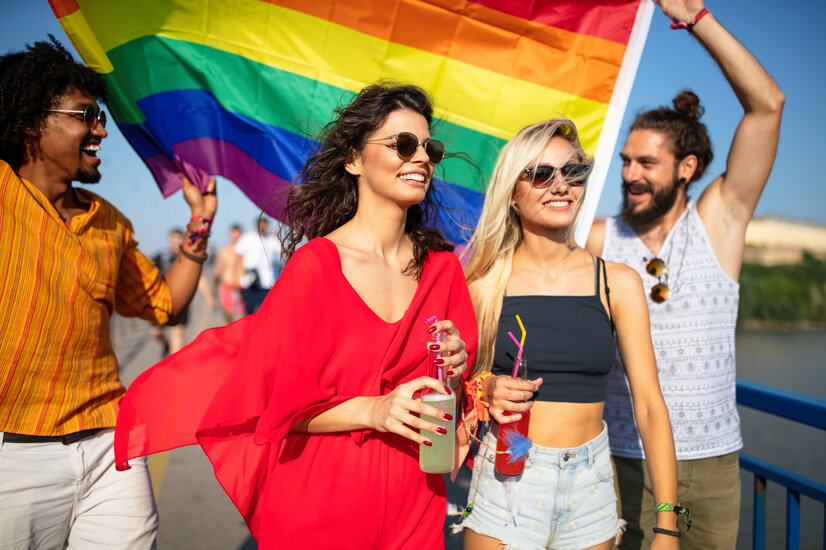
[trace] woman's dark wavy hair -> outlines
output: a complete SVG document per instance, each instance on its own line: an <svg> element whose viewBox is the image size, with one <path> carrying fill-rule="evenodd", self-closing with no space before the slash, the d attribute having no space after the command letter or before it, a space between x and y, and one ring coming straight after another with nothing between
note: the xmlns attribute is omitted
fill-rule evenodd
<svg viewBox="0 0 826 550"><path fill-rule="evenodd" d="M335 110L335 117L322 131L319 137L320 146L304 165L289 193L285 213L287 227L284 237L284 254L287 258L292 255L304 237L312 238L327 235L354 217L357 209L358 199L357 178L345 170L345 165L355 152L361 151L368 136L383 124L389 114L397 110L408 109L422 115L430 127L433 116L432 102L426 92L417 86L386 82L382 82L364 88L350 103ZM447 242L439 231L429 225L435 220L440 203L440 196L432 180L423 202L407 209L405 232L413 242L414 256L404 273L413 273L419 280L425 258L430 251L453 250L453 245Z"/></svg>
<svg viewBox="0 0 826 550"><path fill-rule="evenodd" d="M677 165L687 156L693 153L697 158L697 167L688 184L700 179L713 158L712 145L705 125L698 121L705 111L697 95L689 90L684 90L672 100L673 108L663 107L645 112L637 116L631 127L631 131L638 130L652 130L662 132L669 136L671 151L675 156Z"/></svg>
<svg viewBox="0 0 826 550"><path fill-rule="evenodd" d="M106 100L106 88L100 74L73 60L72 55L50 34L50 42L40 41L27 46L25 50L9 53L0 57L0 159L6 162L16 171L37 153L32 146L27 147L24 140L26 130L33 130L39 134L43 128L48 110L56 106L60 97L73 87L101 101Z"/></svg>

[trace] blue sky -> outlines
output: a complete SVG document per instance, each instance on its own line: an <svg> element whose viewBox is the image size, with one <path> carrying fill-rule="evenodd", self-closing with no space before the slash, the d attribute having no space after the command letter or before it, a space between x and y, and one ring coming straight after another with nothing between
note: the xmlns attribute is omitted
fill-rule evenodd
<svg viewBox="0 0 826 550"><path fill-rule="evenodd" d="M757 209L757 215L776 215L826 224L826 184L817 161L825 152L826 101L821 97L826 86L822 56L826 49L826 34L821 31L826 15L826 1L790 0L780 3L768 0L715 0L706 5L732 34L745 44L777 81L787 98L778 154L772 175ZM682 89L691 88L699 95L706 109L703 119L710 131L716 159L691 194L697 196L703 186L724 170L726 153L743 110L714 62L687 32L669 30L668 20L657 7L652 23L619 137L622 144L633 115L640 110L666 105ZM190 213L179 193L164 201L145 166L113 125L101 151L103 180L95 189L120 209L132 220L143 251L150 253L162 247L169 227L186 225ZM0 0L4 31L0 36L0 52L20 49L52 32L67 48L71 45L52 13L46 0ZM248 229L260 210L228 182L223 181L219 189L220 204L212 239L215 245L223 245L228 226L238 221ZM598 209L598 217L617 213L621 201L619 163L615 153Z"/></svg>

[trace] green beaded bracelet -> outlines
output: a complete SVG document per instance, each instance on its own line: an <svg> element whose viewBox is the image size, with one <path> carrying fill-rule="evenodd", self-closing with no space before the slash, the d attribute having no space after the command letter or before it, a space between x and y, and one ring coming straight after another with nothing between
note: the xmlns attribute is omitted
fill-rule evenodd
<svg viewBox="0 0 826 550"><path fill-rule="evenodd" d="M684 520L687 526L687 531L694 525L690 518L690 512L688 508L683 506L666 503L661 503L656 505L655 511L656 513L663 512L667 512L672 511L677 514L679 519L680 514L684 516Z"/></svg>

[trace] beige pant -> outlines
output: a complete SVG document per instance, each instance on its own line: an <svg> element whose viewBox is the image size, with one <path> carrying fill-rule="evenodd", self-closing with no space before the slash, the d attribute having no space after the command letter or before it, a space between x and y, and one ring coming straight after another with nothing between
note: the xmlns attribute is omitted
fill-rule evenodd
<svg viewBox="0 0 826 550"><path fill-rule="evenodd" d="M738 452L721 456L695 460L677 461L678 489L678 504L688 507L694 526L687 532L685 522L680 518L679 528L682 533L680 550L731 550L735 549L739 523L741 489L739 473ZM655 508L650 480L644 460L615 457L616 476L621 505L620 516L628 522L627 530L622 538L621 550L648 549L654 536Z"/></svg>
<svg viewBox="0 0 826 550"><path fill-rule="evenodd" d="M91 437L66 445L59 442L37 443L12 443L4 441L4 434L0 431L0 549L5 550L149 550L155 548L158 517L145 458L130 461L131 469L122 472L116 471L113 445L115 429L105 429Z"/></svg>

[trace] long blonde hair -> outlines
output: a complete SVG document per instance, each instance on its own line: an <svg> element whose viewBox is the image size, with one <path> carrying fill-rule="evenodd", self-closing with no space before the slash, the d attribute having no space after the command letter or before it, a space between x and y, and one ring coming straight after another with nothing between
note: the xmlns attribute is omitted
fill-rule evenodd
<svg viewBox="0 0 826 550"><path fill-rule="evenodd" d="M555 118L526 127L504 146L499 155L487 190L481 215L469 245L470 254L465 270L468 285L476 283L472 298L479 328L479 343L471 374L489 370L493 362L495 341L504 294L511 272L514 252L521 243L523 236L518 212L511 204L517 182L526 168L538 164L538 160L546 146L553 137L562 137L572 144L575 154L584 162L591 163L581 146L574 123L566 118ZM573 237L573 230L569 228L569 235Z"/></svg>

